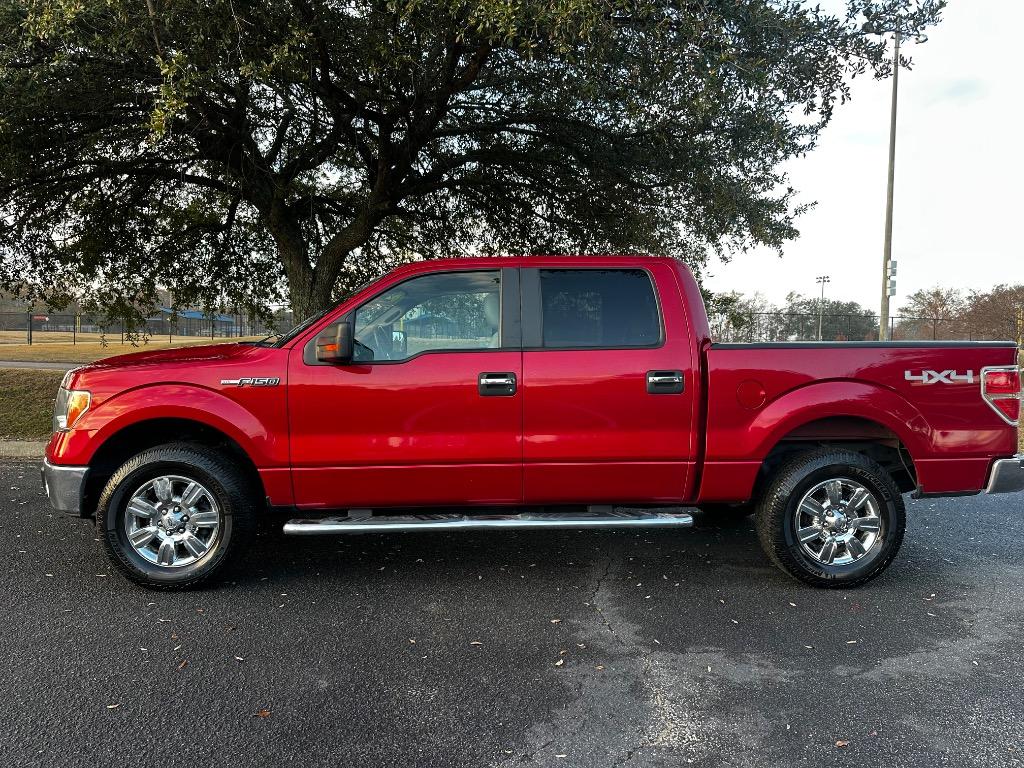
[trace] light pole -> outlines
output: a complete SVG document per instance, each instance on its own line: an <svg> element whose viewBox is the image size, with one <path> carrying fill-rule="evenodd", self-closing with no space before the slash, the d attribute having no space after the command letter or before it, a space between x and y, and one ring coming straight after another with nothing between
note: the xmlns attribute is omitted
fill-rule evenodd
<svg viewBox="0 0 1024 768"><path fill-rule="evenodd" d="M928 39L924 34L900 27L899 20L893 20L887 24L879 16L869 17L862 29L869 34L883 35L892 33L894 37L893 79L891 101L886 205L882 273L882 285L880 309L879 340L886 341L889 337L889 298L895 293L894 285L890 283L891 273L890 268L892 244L895 156L898 92L898 80L900 65L900 49L901 37L909 35L916 42L923 42Z"/></svg>
<svg viewBox="0 0 1024 768"><path fill-rule="evenodd" d="M819 305L819 309L817 337L818 341L822 341L822 326L823 320L824 300L825 284L830 282L830 277L826 275L816 277L816 282L820 284L821 288L821 293Z"/></svg>

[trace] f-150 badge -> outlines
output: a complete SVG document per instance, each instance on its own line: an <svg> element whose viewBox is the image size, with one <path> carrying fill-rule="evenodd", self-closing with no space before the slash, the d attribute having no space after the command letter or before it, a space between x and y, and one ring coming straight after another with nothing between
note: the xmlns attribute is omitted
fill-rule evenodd
<svg viewBox="0 0 1024 768"><path fill-rule="evenodd" d="M274 386L278 386L281 380L277 377L247 377L236 379L221 379L220 384L224 386L235 386L240 387L251 386L255 387Z"/></svg>
<svg viewBox="0 0 1024 768"><path fill-rule="evenodd" d="M917 382L924 384L947 384L964 383L973 384L975 380L973 371L969 370L962 374L954 370L946 370L941 372L932 370L924 370L919 374L915 374L909 370L905 370L905 380Z"/></svg>

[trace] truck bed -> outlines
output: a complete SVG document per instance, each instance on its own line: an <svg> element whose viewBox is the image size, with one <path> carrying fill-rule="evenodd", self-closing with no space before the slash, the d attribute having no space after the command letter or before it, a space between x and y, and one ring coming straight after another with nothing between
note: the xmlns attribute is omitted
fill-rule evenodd
<svg viewBox="0 0 1024 768"><path fill-rule="evenodd" d="M1018 434L982 397L980 380L983 368L1017 365L1017 348L1014 342L807 342L754 344L716 343L705 346L707 425L701 499L727 498L730 484L753 482L763 461L771 449L784 439L812 441L820 435L839 436L851 440L888 438L898 442L912 459L918 491L923 494L980 491L994 458L1015 454Z"/></svg>

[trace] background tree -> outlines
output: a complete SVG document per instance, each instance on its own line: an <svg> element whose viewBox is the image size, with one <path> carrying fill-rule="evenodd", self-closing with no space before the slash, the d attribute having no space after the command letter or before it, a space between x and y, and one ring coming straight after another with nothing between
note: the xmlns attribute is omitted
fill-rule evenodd
<svg viewBox="0 0 1024 768"><path fill-rule="evenodd" d="M809 150L857 74L889 75L884 43L860 32L865 13L906 16L913 28L936 22L945 0L849 0L846 16L834 16L799 0L549 0L348 0L145 0L0 0L0 282L22 282L52 304L84 289L97 304L122 315L153 300L157 284L169 288L179 303L226 301L256 310L283 286L298 318L329 305L333 297L398 260L454 253L631 251L666 252L699 266L710 252L780 244L797 234L793 218L802 210L779 165Z"/></svg>
<svg viewBox="0 0 1024 768"><path fill-rule="evenodd" d="M936 286L928 289L921 289L908 296L900 311L901 315L898 321L898 334L905 338L926 339L934 339L941 338L944 332L947 336L956 332L966 306L964 295L959 289Z"/></svg>
<svg viewBox="0 0 1024 768"><path fill-rule="evenodd" d="M974 291L969 294L962 315L964 321L970 328L972 334L983 338L1015 340L1020 344L1024 342L1024 283L1015 285L998 285L989 291Z"/></svg>
<svg viewBox="0 0 1024 768"><path fill-rule="evenodd" d="M819 309L822 313L822 339L827 341L862 340L877 339L878 331L878 320L872 309L867 309L855 302L835 300L826 298L823 305L819 297L791 293L787 297L786 306L781 310L785 317L783 339L813 339L817 337L817 325Z"/></svg>

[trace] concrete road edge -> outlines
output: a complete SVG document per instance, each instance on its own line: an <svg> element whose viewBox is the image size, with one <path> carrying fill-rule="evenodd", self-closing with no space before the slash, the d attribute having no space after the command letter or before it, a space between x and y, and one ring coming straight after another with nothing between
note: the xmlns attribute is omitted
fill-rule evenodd
<svg viewBox="0 0 1024 768"><path fill-rule="evenodd" d="M0 440L0 458L42 459L45 449L46 441L7 440Z"/></svg>

